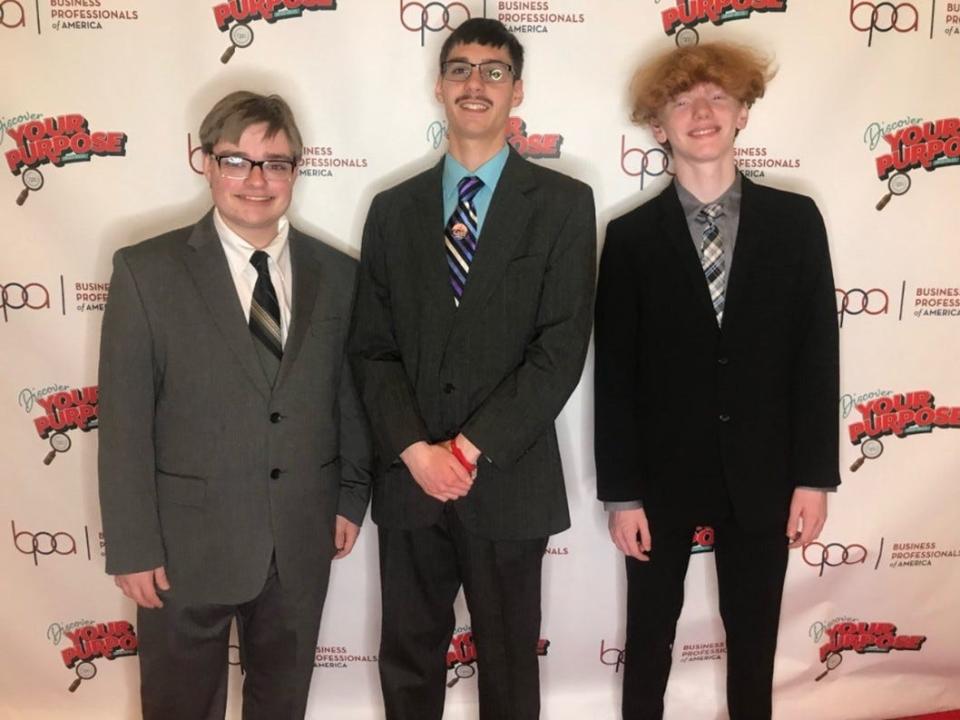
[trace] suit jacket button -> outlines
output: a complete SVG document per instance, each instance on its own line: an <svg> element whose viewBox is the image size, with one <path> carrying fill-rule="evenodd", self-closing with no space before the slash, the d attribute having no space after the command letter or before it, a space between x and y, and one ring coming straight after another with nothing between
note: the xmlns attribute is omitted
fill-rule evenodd
<svg viewBox="0 0 960 720"><path fill-rule="evenodd" d="M281 474L281 470L278 468L273 468L270 472L270 478L275 480L279 478Z"/></svg>
<svg viewBox="0 0 960 720"><path fill-rule="evenodd" d="M729 415L725 414L720 414L718 418L720 422L726 423L727 422L731 419Z"/></svg>
<svg viewBox="0 0 960 720"><path fill-rule="evenodd" d="M271 413L269 418L271 423L276 424L280 422L283 416L278 412Z"/></svg>
<svg viewBox="0 0 960 720"><path fill-rule="evenodd" d="M454 385L450 383L446 383L443 387L443 392L446 394L450 394L456 390L454 389L456 389Z"/></svg>

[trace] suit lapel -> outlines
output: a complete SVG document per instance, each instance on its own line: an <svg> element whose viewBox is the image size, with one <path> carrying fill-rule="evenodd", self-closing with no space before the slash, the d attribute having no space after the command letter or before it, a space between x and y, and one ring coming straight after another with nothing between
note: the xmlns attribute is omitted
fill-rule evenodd
<svg viewBox="0 0 960 720"><path fill-rule="evenodd" d="M511 147L506 165L497 184L481 231L476 254L470 269L468 281L455 317L455 324L469 323L471 318L487 301L490 295L503 279L504 271L526 229L532 213L532 205L526 196L537 184L527 160L522 159Z"/></svg>
<svg viewBox="0 0 960 720"><path fill-rule="evenodd" d="M311 242L291 226L288 239L292 274L292 301L290 330L284 346L283 356L274 387L279 387L289 373L298 353L310 324L312 314L320 284L321 265L310 246Z"/></svg>
<svg viewBox="0 0 960 720"><path fill-rule="evenodd" d="M755 262L758 254L760 240L766 231L760 207L756 201L757 186L747 178L743 176L741 202L737 233L732 263L728 277L724 306L724 326L729 328L729 323L738 321L742 300L746 288L754 271Z"/></svg>
<svg viewBox="0 0 960 720"><path fill-rule="evenodd" d="M658 196L661 212L662 234L670 244L689 281L689 289L703 313L709 317L716 327L716 315L712 302L701 262L693 242L683 209L673 182Z"/></svg>
<svg viewBox="0 0 960 720"><path fill-rule="evenodd" d="M423 311L433 317L425 318L425 326L439 328L439 337L446 338L453 321L455 309L453 290L450 285L444 243L444 231L442 177L443 159L437 165L422 176L412 191L411 203L404 226L411 235L411 246L416 256L415 266L423 273L422 280L428 301L422 305Z"/></svg>
<svg viewBox="0 0 960 720"><path fill-rule="evenodd" d="M226 344L243 367L252 383L264 397L269 398L271 390L261 367L229 267L221 244L214 228L212 210L194 227L187 244L194 251L187 253L186 264L197 288Z"/></svg>

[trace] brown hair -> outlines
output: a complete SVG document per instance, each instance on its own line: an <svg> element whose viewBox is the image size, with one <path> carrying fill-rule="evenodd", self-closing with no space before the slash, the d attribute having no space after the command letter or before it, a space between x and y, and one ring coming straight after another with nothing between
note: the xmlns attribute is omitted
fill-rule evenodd
<svg viewBox="0 0 960 720"><path fill-rule="evenodd" d="M218 141L224 140L236 144L248 126L259 123L267 123L267 137L272 138L279 132L284 132L290 144L291 150L295 159L301 158L303 145L301 136L292 112L288 104L277 94L266 96L246 91L237 91L229 94L216 103L203 120L200 129L200 138L202 150L209 155Z"/></svg>
<svg viewBox="0 0 960 720"><path fill-rule="evenodd" d="M635 73L631 82L631 118L635 123L644 125L656 120L659 113L670 99L700 83L714 83L748 107L763 95L767 84L777 72L771 68L771 60L751 48L726 42L711 42L702 44L675 48L660 54L643 64Z"/></svg>

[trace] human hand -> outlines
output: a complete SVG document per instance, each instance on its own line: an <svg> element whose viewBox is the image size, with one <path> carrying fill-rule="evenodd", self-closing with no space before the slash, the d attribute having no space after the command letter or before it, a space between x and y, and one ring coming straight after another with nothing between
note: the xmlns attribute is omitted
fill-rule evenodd
<svg viewBox="0 0 960 720"><path fill-rule="evenodd" d="M790 541L789 548L795 548L800 547L817 539L824 525L827 514L827 493L821 490L802 488L795 488L791 502L786 530L786 536Z"/></svg>
<svg viewBox="0 0 960 720"><path fill-rule="evenodd" d="M333 559L339 559L345 557L350 554L354 546L360 531L360 527L341 515L336 515L334 542L337 552Z"/></svg>
<svg viewBox="0 0 960 720"><path fill-rule="evenodd" d="M463 497L471 490L473 478L452 454L443 445L432 445L420 440L407 448L399 455L410 471L414 479L425 493L443 502Z"/></svg>
<svg viewBox="0 0 960 720"><path fill-rule="evenodd" d="M114 577L115 583L127 597L134 600L138 606L145 608L162 608L163 604L157 593L157 588L164 591L168 591L170 586L163 566L151 570L126 574L121 574Z"/></svg>
<svg viewBox="0 0 960 720"><path fill-rule="evenodd" d="M652 542L648 522L643 507L629 510L617 510L609 512L608 525L611 538L616 547L626 555L641 561L649 561L648 554L652 548Z"/></svg>

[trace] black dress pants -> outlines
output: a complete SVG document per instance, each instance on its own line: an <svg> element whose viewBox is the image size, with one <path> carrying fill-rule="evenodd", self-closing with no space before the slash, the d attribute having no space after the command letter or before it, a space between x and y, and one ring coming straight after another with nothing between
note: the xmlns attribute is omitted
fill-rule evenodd
<svg viewBox="0 0 960 720"><path fill-rule="evenodd" d="M295 600L281 587L275 566L273 562L262 591L250 601L236 605L183 604L179 599L175 587L160 595L165 607L158 609L138 608L138 626L143 720L223 720L226 710L230 621L237 617L244 675L242 716L244 720L300 720L305 716L323 600Z"/></svg>
<svg viewBox="0 0 960 720"><path fill-rule="evenodd" d="M769 720L771 716L772 682L782 594L788 556L787 541L782 527L762 532L745 532L731 518L713 522L715 533L714 548L718 581L720 612L726 634L727 656L727 702L731 720ZM626 566L628 589L623 698L623 720L662 720L663 698L669 676L676 625L684 601L683 584L688 565L695 526L665 526L650 517L652 541L650 561L642 562L627 556Z"/></svg>
<svg viewBox="0 0 960 720"><path fill-rule="evenodd" d="M410 530L379 528L382 617L379 669L387 720L441 720L446 690L446 658L455 624L454 601L462 583L464 589L478 661L480 720L534 720L539 717L539 661L537 651L540 630L541 570L547 539L495 541L473 535L462 526L452 503L447 503L440 521L432 527Z"/></svg>

